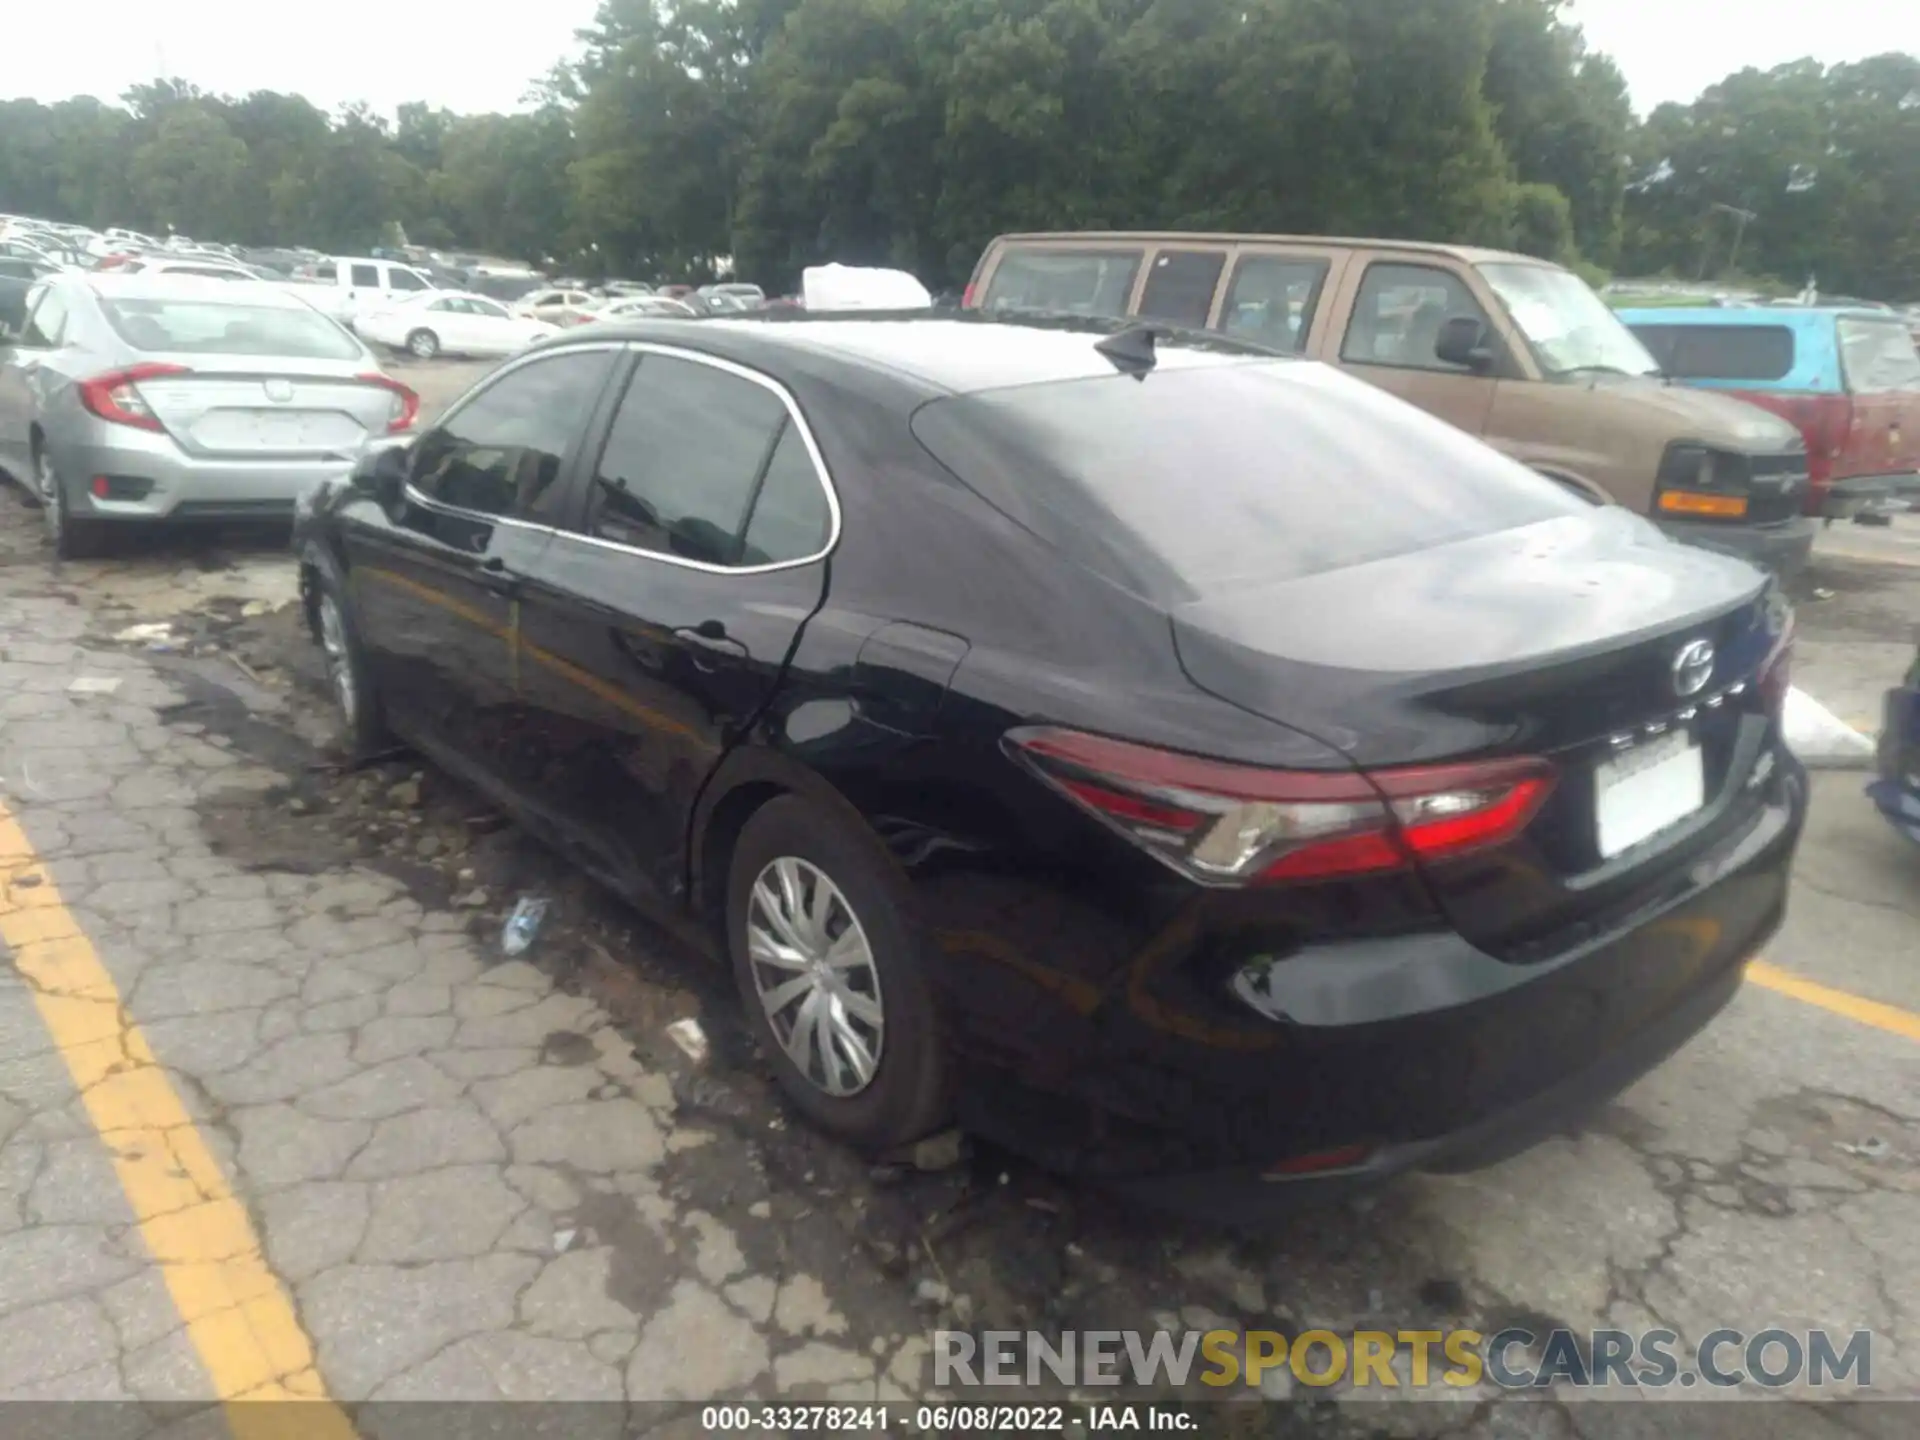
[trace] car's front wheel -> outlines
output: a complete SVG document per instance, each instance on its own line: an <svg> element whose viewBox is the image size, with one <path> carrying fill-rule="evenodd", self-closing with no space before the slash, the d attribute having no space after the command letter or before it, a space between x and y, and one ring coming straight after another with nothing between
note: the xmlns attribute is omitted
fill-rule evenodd
<svg viewBox="0 0 1920 1440"><path fill-rule="evenodd" d="M757 811L741 834L730 868L727 911L728 942L747 1019L783 1088L798 1107L823 1128L859 1146L878 1150L912 1141L938 1127L948 1115L947 1068L920 936L907 916L904 884L876 843L806 800L784 796Z"/></svg>
<svg viewBox="0 0 1920 1440"><path fill-rule="evenodd" d="M43 445L34 450L37 497L40 503L45 535L57 558L63 560L89 558L100 553L103 536L98 522L74 517L71 513L65 489L51 455Z"/></svg>

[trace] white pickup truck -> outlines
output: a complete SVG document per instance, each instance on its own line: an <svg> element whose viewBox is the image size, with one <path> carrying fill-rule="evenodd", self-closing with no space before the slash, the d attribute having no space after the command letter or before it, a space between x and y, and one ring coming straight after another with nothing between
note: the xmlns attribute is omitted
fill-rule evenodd
<svg viewBox="0 0 1920 1440"><path fill-rule="evenodd" d="M348 324L364 308L385 308L416 293L439 288L421 272L401 262L357 257L329 257L302 269L288 287L329 316Z"/></svg>

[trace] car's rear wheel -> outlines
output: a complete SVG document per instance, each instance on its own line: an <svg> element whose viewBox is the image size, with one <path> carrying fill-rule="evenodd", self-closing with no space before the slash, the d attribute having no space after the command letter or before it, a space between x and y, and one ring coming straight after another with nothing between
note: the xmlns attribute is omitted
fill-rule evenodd
<svg viewBox="0 0 1920 1440"><path fill-rule="evenodd" d="M71 514L64 487L51 456L44 446L36 446L33 457L36 477L36 491L41 507L44 531L56 557L62 560L89 558L100 553L103 537L98 522L77 518Z"/></svg>
<svg viewBox="0 0 1920 1440"><path fill-rule="evenodd" d="M907 916L903 882L874 842L805 800L784 796L758 810L741 833L729 873L727 929L736 980L750 1025L792 1102L823 1128L862 1147L881 1149L918 1139L942 1123L948 1112L947 1070L921 939Z"/></svg>
<svg viewBox="0 0 1920 1440"><path fill-rule="evenodd" d="M329 689L339 715L342 741L349 754L358 759L376 753L389 743L382 710L365 653L353 624L345 586L333 564L323 563L314 566L316 578L312 631L324 658Z"/></svg>
<svg viewBox="0 0 1920 1440"><path fill-rule="evenodd" d="M408 352L419 359L425 360L434 358L439 354L441 346L438 336L431 329L421 328L415 330L408 335L406 345Z"/></svg>

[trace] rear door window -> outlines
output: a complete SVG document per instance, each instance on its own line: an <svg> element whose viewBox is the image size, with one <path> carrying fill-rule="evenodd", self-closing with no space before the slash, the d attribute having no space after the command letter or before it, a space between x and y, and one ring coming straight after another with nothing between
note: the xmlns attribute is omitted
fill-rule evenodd
<svg viewBox="0 0 1920 1440"><path fill-rule="evenodd" d="M1882 393L1920 390L1920 359L1908 328L1897 320L1883 321L1844 316L1837 321L1843 369L1849 391L1856 393Z"/></svg>
<svg viewBox="0 0 1920 1440"><path fill-rule="evenodd" d="M710 565L741 564L741 536L751 506L788 417L780 397L765 386L715 366L657 353L643 357L610 427L589 495L586 528L597 539Z"/></svg>
<svg viewBox="0 0 1920 1440"><path fill-rule="evenodd" d="M1631 327L1668 376L1675 378L1767 382L1783 379L1796 367L1795 333L1787 326L1690 324L1682 325L1643 324Z"/></svg>
<svg viewBox="0 0 1920 1440"><path fill-rule="evenodd" d="M1227 257L1223 251L1163 249L1156 255L1150 268L1139 308L1140 316L1192 328L1204 328L1211 313L1213 298Z"/></svg>
<svg viewBox="0 0 1920 1440"><path fill-rule="evenodd" d="M1350 363L1461 374L1471 373L1467 367L1450 364L1437 357L1436 348L1443 325L1451 318L1470 317L1492 331L1485 312L1466 285L1451 272L1431 266L1396 263L1370 264L1362 281L1342 344L1341 359Z"/></svg>
<svg viewBox="0 0 1920 1440"><path fill-rule="evenodd" d="M1226 333L1278 349L1295 352L1304 350L1330 266L1328 260L1267 254L1248 254L1238 259L1221 316L1220 327Z"/></svg>
<svg viewBox="0 0 1920 1440"><path fill-rule="evenodd" d="M356 287L379 288L380 282L378 266L367 264L353 264L350 270L350 283Z"/></svg>
<svg viewBox="0 0 1920 1440"><path fill-rule="evenodd" d="M1025 248L1011 247L1003 253L988 282L987 291L979 303L988 309L1037 309L1117 317L1125 316L1144 256L1144 249L1074 249L1045 247Z"/></svg>

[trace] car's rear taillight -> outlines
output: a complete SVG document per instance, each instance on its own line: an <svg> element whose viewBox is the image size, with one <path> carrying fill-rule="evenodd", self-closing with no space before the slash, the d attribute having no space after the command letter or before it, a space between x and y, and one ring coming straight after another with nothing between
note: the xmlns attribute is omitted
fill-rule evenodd
<svg viewBox="0 0 1920 1440"><path fill-rule="evenodd" d="M386 432L390 434L403 432L412 426L419 413L419 396L407 386L380 372L367 372L355 376L360 382L387 389L392 395Z"/></svg>
<svg viewBox="0 0 1920 1440"><path fill-rule="evenodd" d="M1008 732L1008 749L1062 794L1172 868L1203 884L1222 886L1327 879L1404 869L1416 859L1444 859L1505 842L1523 831L1553 787L1557 774L1547 761L1529 758L1451 765L1336 772L1274 770L1216 761L1064 729L1036 727Z"/></svg>
<svg viewBox="0 0 1920 1440"><path fill-rule="evenodd" d="M1791 682L1791 661L1795 638L1796 624L1790 614L1783 628L1763 663L1757 677L1757 688L1769 713L1776 715L1780 714Z"/></svg>
<svg viewBox="0 0 1920 1440"><path fill-rule="evenodd" d="M124 368L79 381L76 388L83 407L96 417L108 422L163 433L164 427L137 389L142 381L191 373L185 366L155 362Z"/></svg>

